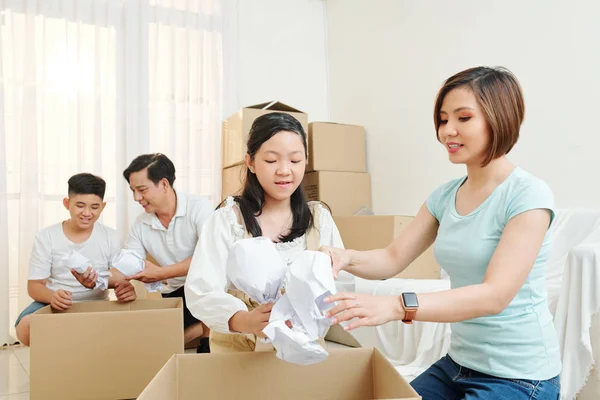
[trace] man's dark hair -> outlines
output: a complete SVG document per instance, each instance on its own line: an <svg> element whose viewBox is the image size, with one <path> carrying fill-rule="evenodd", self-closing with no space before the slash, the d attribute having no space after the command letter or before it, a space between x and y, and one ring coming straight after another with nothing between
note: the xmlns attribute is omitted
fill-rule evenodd
<svg viewBox="0 0 600 400"><path fill-rule="evenodd" d="M171 160L163 154L159 153L155 153L153 154L144 154L136 157L124 171L123 176L129 184L129 179L131 174L147 168L147 175L149 180L151 180L156 186L164 177L168 182L172 188L175 180L175 167Z"/></svg>

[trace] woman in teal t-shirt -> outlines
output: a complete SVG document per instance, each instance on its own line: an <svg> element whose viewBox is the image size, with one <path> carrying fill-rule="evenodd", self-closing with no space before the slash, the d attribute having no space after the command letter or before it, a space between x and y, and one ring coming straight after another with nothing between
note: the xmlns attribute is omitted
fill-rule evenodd
<svg viewBox="0 0 600 400"><path fill-rule="evenodd" d="M434 110L434 121L438 141L446 148L451 163L467 165L467 175L442 185L431 194L408 227L385 249L362 251L322 248L332 256L334 276L342 269L365 279L386 279L397 275L433 243L435 258L451 279L451 290L432 293L404 293L400 296L375 296L351 293L340 293L328 299L339 303L330 311L335 323L354 319L347 329L365 325L379 325L392 320L401 320L409 324L413 320L452 323L452 335L449 353L410 383L424 399L558 399L560 388L559 376L561 369L559 347L548 305L545 285L546 265L552 242L550 227L554 218L554 200L552 191L544 182L511 163L505 156L517 141L524 116L524 102L520 86L514 75L504 68L477 67L463 71L449 78L438 93Z"/></svg>

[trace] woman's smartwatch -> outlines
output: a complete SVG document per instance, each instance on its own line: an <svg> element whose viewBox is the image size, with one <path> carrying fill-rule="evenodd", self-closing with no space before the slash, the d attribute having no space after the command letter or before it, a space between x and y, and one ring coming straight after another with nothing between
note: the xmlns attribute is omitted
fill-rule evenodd
<svg viewBox="0 0 600 400"><path fill-rule="evenodd" d="M415 317L419 307L418 301L416 293L412 292L406 292L401 294L401 300L405 313L404 319L401 321L407 324L412 324L412 322Z"/></svg>

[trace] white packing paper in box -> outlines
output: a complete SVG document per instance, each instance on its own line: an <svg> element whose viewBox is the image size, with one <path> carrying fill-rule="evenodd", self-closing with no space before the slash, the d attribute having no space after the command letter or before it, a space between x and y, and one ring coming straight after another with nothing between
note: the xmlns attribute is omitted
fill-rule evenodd
<svg viewBox="0 0 600 400"><path fill-rule="evenodd" d="M326 333L331 324L330 320L324 316L324 310L334 306L323 302L324 297L336 293L336 286L332 274L330 257L324 253L316 251L303 251L295 255L288 266L270 239L265 237L258 237L239 240L233 245L227 260L227 277L232 284L259 304L275 302L271 314L269 323L263 331L277 352L277 357L285 361L305 365L323 361L328 357L328 353L318 342ZM291 321L292 329L286 325L286 321ZM285 294L280 294L285 286Z"/></svg>
<svg viewBox="0 0 600 400"><path fill-rule="evenodd" d="M93 267L91 268L95 270L90 260L77 251L73 250L64 256L61 260L65 262L68 267L73 269L80 274L85 273L88 267ZM98 275L94 289L103 290L108 289L108 279L112 274L108 271L97 271Z"/></svg>
<svg viewBox="0 0 600 400"><path fill-rule="evenodd" d="M318 343L318 339L323 338L331 324L330 319L324 316L325 311L334 305L323 302L324 298L335 293L336 288L331 269L331 261L329 256L323 252L313 251L304 251L296 255L291 264L285 293L274 306L271 313L270 322L263 331L267 336L277 351L277 357L283 360L297 364L307 365L323 361L328 357L327 351ZM291 329L284 323L289 320L293 324Z"/></svg>
<svg viewBox="0 0 600 400"><path fill-rule="evenodd" d="M281 289L284 283L287 268L285 260L281 257L271 240L265 237L257 237L238 240L232 247L227 260L227 277L236 288L242 291L259 304L274 302L281 297Z"/></svg>
<svg viewBox="0 0 600 400"><path fill-rule="evenodd" d="M122 249L115 257L112 263L113 267L120 271L125 277L130 277L144 270L145 266L145 260L132 250L128 249ZM162 287L162 282L154 282L152 283L145 283L146 289L150 292L160 292Z"/></svg>

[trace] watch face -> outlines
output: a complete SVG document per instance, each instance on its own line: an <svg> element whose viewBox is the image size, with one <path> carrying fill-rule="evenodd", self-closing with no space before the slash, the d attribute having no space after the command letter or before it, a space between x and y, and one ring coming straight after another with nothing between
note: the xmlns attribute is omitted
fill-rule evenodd
<svg viewBox="0 0 600 400"><path fill-rule="evenodd" d="M416 308L418 307L418 303L417 296L415 293L404 293L402 294L403 298L403 301L406 308Z"/></svg>

